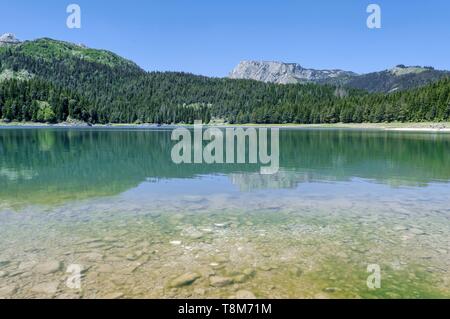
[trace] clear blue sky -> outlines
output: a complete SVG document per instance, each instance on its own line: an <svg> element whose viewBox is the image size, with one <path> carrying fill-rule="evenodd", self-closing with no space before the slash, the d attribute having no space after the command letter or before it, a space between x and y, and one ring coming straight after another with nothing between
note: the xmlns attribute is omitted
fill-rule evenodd
<svg viewBox="0 0 450 319"><path fill-rule="evenodd" d="M19 39L25 40L46 37L86 44L91 47L108 49L136 62L146 70L183 71L213 76L225 76L241 59L272 60L301 63L305 67L322 68L339 68L363 73L389 68L397 64L434 66L443 69L450 69L450 0L285 0L130 0L126 1L110 0L0 0L2 11L0 19L0 33L13 31ZM366 27L366 6L371 3L380 4L382 9L382 30L371 30ZM82 11L82 30L71 30L66 27L66 6L71 3L80 4Z"/></svg>

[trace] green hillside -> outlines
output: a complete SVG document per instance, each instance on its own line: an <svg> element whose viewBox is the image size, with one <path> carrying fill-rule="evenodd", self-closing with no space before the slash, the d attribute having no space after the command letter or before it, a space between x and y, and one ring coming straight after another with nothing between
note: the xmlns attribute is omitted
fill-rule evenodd
<svg viewBox="0 0 450 319"><path fill-rule="evenodd" d="M141 70L136 64L113 53L105 50L99 50L87 48L82 45L78 45L66 42L53 40L48 38L43 38L33 41L27 41L17 45L5 47L0 47L0 52L3 51L10 50L17 54L22 54L30 57L43 59L48 62L58 60L74 58L89 62L99 63L111 67L127 67Z"/></svg>
<svg viewBox="0 0 450 319"><path fill-rule="evenodd" d="M329 85L307 84L277 85L248 80L235 80L223 78L211 78L184 73L166 72L145 72L135 64L108 51L90 49L69 43L47 39L41 39L16 45L0 47L0 74L8 74L0 80L0 117L6 120L62 122L69 118L94 123L191 123L198 118L206 122L213 118L224 120L233 123L313 123L411 121L441 121L450 119L450 80L446 78L421 88L389 94L380 93L372 94L359 90ZM38 116L38 110L46 109L46 116Z"/></svg>

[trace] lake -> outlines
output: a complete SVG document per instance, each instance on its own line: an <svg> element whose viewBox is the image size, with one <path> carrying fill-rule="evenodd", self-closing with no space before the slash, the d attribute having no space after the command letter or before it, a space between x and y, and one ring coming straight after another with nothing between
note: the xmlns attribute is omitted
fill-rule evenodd
<svg viewBox="0 0 450 319"><path fill-rule="evenodd" d="M220 298L237 297L282 298L450 298L450 134L326 129L288 129L280 131L280 171L273 175L261 175L257 164L174 164L171 159L171 131L167 129L110 129L0 128L0 297L29 298L49 297L60 298ZM371 287L368 283L374 265L379 266L381 286ZM73 287L73 272L78 266L81 271L80 287Z"/></svg>

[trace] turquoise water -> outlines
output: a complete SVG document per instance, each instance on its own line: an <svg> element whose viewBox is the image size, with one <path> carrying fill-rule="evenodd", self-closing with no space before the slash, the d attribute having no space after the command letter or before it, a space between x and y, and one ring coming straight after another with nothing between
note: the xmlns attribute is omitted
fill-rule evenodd
<svg viewBox="0 0 450 319"><path fill-rule="evenodd" d="M259 165L242 164L220 165L195 164L176 165L171 160L171 130L91 129L8 129L0 131L0 297L61 298L121 297L126 298L199 298L253 296L260 298L405 298L450 297L450 135L442 134L347 130L281 130L280 135L280 172L274 175L259 175ZM376 290L367 287L367 266L376 263L381 268L381 287ZM83 269L80 290L66 286L69 265L80 265Z"/></svg>

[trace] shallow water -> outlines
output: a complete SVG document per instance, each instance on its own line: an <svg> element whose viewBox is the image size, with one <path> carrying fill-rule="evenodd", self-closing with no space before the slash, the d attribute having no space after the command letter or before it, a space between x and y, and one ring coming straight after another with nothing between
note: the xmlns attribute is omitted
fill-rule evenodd
<svg viewBox="0 0 450 319"><path fill-rule="evenodd" d="M151 130L0 129L0 297L73 298L121 297L128 298L196 298L254 296L260 298L383 298L450 297L450 135L348 130L285 130L280 133L281 168L279 174L262 176L256 165L174 165L170 159L170 131ZM65 271L72 265L80 265L83 269L80 289L69 288L66 282L71 274ZM381 270L381 289L369 289L367 266L378 264ZM177 286L175 278L189 274L193 282Z"/></svg>

